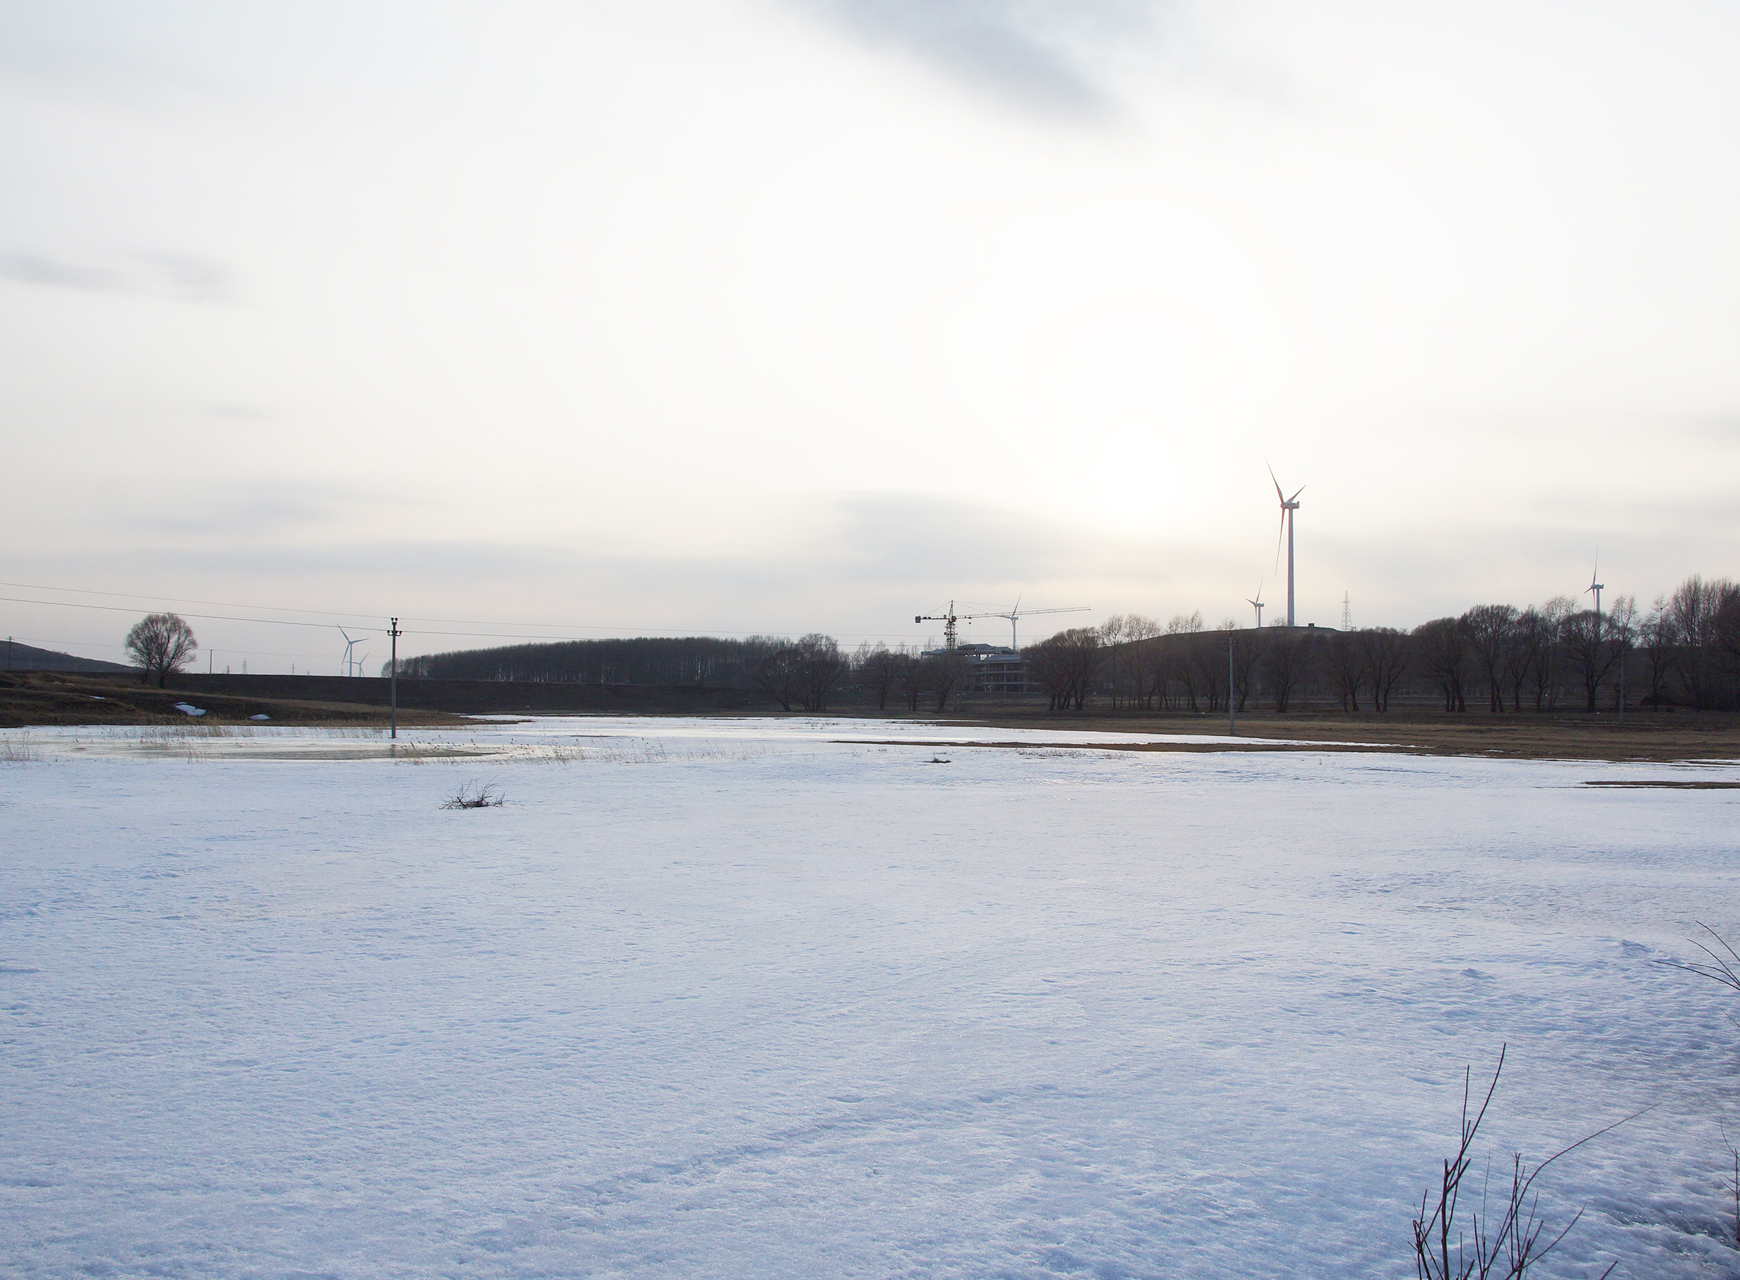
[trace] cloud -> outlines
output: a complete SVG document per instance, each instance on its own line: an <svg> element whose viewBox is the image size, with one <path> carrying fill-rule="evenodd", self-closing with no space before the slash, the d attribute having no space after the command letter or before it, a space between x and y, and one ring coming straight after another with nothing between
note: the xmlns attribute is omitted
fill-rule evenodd
<svg viewBox="0 0 1740 1280"><path fill-rule="evenodd" d="M178 253L156 252L128 256L119 267L74 263L32 254L0 255L0 277L21 283L93 292L160 298L196 303L227 303L235 301L233 273L226 266L213 260Z"/></svg>
<svg viewBox="0 0 1740 1280"><path fill-rule="evenodd" d="M1107 548L1094 546L1084 533L1005 509L934 494L891 492L848 495L829 504L827 519L836 529L837 545L821 555L829 569L864 583L910 583L948 591L949 584L1037 582L1072 573L1072 566L1101 560Z"/></svg>
<svg viewBox="0 0 1740 1280"><path fill-rule="evenodd" d="M133 292L132 283L125 274L111 269L81 266L28 255L12 255L0 258L0 277L26 283L69 288L97 292Z"/></svg>
<svg viewBox="0 0 1740 1280"><path fill-rule="evenodd" d="M1117 105L1103 75L1103 56L1120 45L1151 38L1157 4L1152 0L786 0L790 4L838 24L870 43L902 49L969 86L1025 108L1078 117L1103 117L1114 113Z"/></svg>
<svg viewBox="0 0 1740 1280"><path fill-rule="evenodd" d="M222 264L206 259L171 253L158 253L145 256L143 261L148 268L154 268L155 282L160 290L166 290L180 301L225 303L234 301L232 272Z"/></svg>
<svg viewBox="0 0 1740 1280"><path fill-rule="evenodd" d="M122 513L116 521L130 536L153 535L172 539L193 538L208 542L267 537L334 522L365 500L365 495L343 487L321 483L266 478L224 481L221 492L202 491L197 485L177 495L172 502L153 506L142 512Z"/></svg>

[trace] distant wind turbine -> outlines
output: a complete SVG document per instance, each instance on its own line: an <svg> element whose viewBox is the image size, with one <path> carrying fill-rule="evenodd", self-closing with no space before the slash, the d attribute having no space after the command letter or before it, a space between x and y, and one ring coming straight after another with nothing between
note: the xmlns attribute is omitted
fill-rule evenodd
<svg viewBox="0 0 1740 1280"><path fill-rule="evenodd" d="M1287 555L1287 627L1296 626L1295 602L1294 514L1300 507L1299 494L1303 492L1304 485L1289 498L1285 495L1270 466L1269 471L1280 503L1281 513L1281 527L1278 539L1276 563L1278 569L1279 565L1281 540L1285 540Z"/></svg>
<svg viewBox="0 0 1740 1280"><path fill-rule="evenodd" d="M1595 559L1595 565L1592 575L1590 587L1586 590L1585 594L1593 593L1595 597L1596 635L1599 639L1602 629L1602 613L1601 594L1605 585L1597 581L1599 557L1597 552Z"/></svg>
<svg viewBox="0 0 1740 1280"><path fill-rule="evenodd" d="M342 626L338 627L345 641L344 666L344 674L348 677L359 675L363 660L357 660L353 658L355 645L368 638L368 636L350 637Z"/></svg>
<svg viewBox="0 0 1740 1280"><path fill-rule="evenodd" d="M1247 602L1252 604L1254 608L1256 622L1254 623L1259 630L1262 626L1261 619L1261 612L1265 604L1261 600L1261 582L1255 599L1247 598Z"/></svg>

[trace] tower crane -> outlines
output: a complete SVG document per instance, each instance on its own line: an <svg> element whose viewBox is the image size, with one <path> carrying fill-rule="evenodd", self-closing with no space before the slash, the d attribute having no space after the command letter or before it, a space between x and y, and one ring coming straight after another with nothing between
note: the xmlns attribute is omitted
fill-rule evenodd
<svg viewBox="0 0 1740 1280"><path fill-rule="evenodd" d="M927 621L944 621L945 649L952 650L957 647L957 622L983 618L1002 618L1011 621L1012 641L1011 647L1018 650L1018 619L1025 616L1090 611L1091 606L1077 606L1031 609L1022 610L1019 597L1014 607L1008 612L990 612L962 615L955 613L955 602L951 600L944 615L932 616L915 616L915 624Z"/></svg>
<svg viewBox="0 0 1740 1280"><path fill-rule="evenodd" d="M955 611L955 602L951 600L944 615L936 616L923 615L915 617L915 624L935 620L944 622L945 648L951 651L957 647L957 637L956 628L959 617Z"/></svg>

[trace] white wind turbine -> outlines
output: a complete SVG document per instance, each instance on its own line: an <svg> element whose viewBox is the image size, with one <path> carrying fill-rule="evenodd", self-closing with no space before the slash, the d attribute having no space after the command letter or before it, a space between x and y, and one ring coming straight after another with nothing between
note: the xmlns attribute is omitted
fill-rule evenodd
<svg viewBox="0 0 1740 1280"><path fill-rule="evenodd" d="M1247 603L1251 603L1254 608L1256 622L1254 623L1259 630L1262 626L1261 619L1261 612L1265 604L1261 600L1261 581L1255 599L1247 598Z"/></svg>
<svg viewBox="0 0 1740 1280"><path fill-rule="evenodd" d="M363 636L355 638L349 637L342 627L338 627L345 640L344 667L344 673L347 677L359 675L363 660L353 660L354 646L369 637Z"/></svg>
<svg viewBox="0 0 1740 1280"><path fill-rule="evenodd" d="M1595 597L1596 635L1599 639L1602 629L1602 613L1601 594L1605 585L1597 581L1598 575L1598 552L1597 552L1594 569L1592 573L1591 583L1585 594L1593 593Z"/></svg>
<svg viewBox="0 0 1740 1280"><path fill-rule="evenodd" d="M1290 497L1286 496L1269 466L1270 475L1275 487L1281 510L1281 526L1277 549L1277 570L1279 565L1281 539L1285 539L1287 555L1287 627L1296 626L1295 603L1294 543L1294 514L1300 508L1299 494L1303 492L1304 485Z"/></svg>

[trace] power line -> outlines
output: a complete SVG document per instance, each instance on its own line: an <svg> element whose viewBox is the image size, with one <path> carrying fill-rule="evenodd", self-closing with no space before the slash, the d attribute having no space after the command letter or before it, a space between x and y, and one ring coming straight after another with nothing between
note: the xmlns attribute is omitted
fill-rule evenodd
<svg viewBox="0 0 1740 1280"><path fill-rule="evenodd" d="M49 585L0 582L0 587L58 592L152 601L165 601L206 605L215 607L257 609L275 612L306 613L326 616L361 619L373 619L374 615L336 611L211 601L184 597L159 596L137 593L125 593L53 586Z"/></svg>
<svg viewBox="0 0 1740 1280"><path fill-rule="evenodd" d="M0 601L41 605L52 607L67 607L115 612L134 613L138 611L138 606L120 606L6 597L0 597ZM329 623L303 622L293 620L237 617L232 615L216 615L197 613L190 613L184 616L208 620L225 620L276 625L290 625L323 629L330 629L335 624Z"/></svg>
<svg viewBox="0 0 1740 1280"><path fill-rule="evenodd" d="M430 618L425 621L458 625L494 625L544 627L555 630L637 631L641 633L683 633L702 636L763 635L767 634L790 635L797 632L737 631L675 627L642 627L596 624L555 624ZM517 639L558 643L586 638L567 635L545 635L526 633L448 631L406 628L404 634L410 635L489 639ZM321 629L336 627L338 623L191 613L183 616L205 620L223 620L269 625L288 625ZM139 606L121 606L0 596L0 602L6 602L130 613L136 612ZM176 597L131 596L125 593L79 592L121 598L164 601L185 599ZM218 607L258 608L284 612L319 613L323 611L280 608L273 606L225 605ZM901 632L838 633L849 638L880 638ZM376 615L333 613L325 616L376 619ZM30 589L74 592L78 589L39 586ZM407 616L400 621L415 621Z"/></svg>
<svg viewBox="0 0 1740 1280"><path fill-rule="evenodd" d="M23 635L15 635L11 638L20 643L36 647L69 646L86 649L100 648L125 653L126 647L123 643ZM294 658L301 659L326 659L328 654L317 651L272 651L224 645L215 647L215 651L249 656Z"/></svg>

